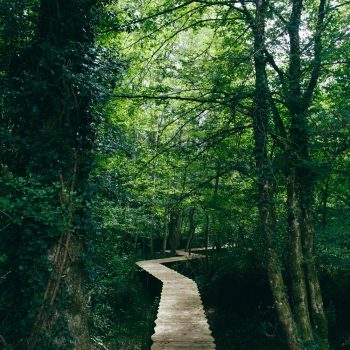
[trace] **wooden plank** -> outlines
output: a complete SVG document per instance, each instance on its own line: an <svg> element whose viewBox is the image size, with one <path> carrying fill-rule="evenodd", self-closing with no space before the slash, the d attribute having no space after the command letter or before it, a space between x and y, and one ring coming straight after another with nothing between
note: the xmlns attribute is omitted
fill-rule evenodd
<svg viewBox="0 0 350 350"><path fill-rule="evenodd" d="M200 258L204 256L197 254L189 254L182 251L177 251L180 256L176 257L153 260L149 260L137 262L137 265L147 272L161 281L163 286L161 296L154 333L152 337L153 344L151 350L215 350L215 343L208 324L197 285L194 281L167 267L161 264Z"/></svg>

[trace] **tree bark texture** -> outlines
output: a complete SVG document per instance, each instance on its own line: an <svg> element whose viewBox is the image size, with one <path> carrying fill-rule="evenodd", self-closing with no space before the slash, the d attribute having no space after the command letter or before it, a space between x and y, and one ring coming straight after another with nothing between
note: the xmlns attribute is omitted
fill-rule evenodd
<svg viewBox="0 0 350 350"><path fill-rule="evenodd" d="M290 42L289 55L289 83L288 96L286 100L291 122L290 133L290 142L287 152L287 194L288 228L290 243L291 282L297 321L302 339L306 347L312 347L315 341L319 349L324 350L329 349L328 334L328 324L324 309L313 249L314 244L313 199L314 175L311 168L309 150L309 128L307 114L320 72L322 44L322 35L326 1L320 0L319 4L317 26L314 38L314 56L311 76L304 94L301 85L301 76L302 78L300 39L301 21L303 6L303 0L293 0L291 16L288 28L288 33Z"/></svg>
<svg viewBox="0 0 350 350"><path fill-rule="evenodd" d="M253 29L254 41L255 93L253 121L255 148L254 152L258 177L258 196L259 200L258 204L261 229L265 240L267 273L272 294L278 317L283 330L286 336L287 343L290 350L302 350L301 344L298 334L297 326L290 306L281 268L281 263L276 250L273 236L276 229L274 210L274 202L272 189L273 177L273 172L268 155L269 106L268 102L269 98L268 85L266 74L266 61L264 53L265 45L265 18L267 2L265 1L257 0L255 17L253 20L247 10L248 20Z"/></svg>
<svg viewBox="0 0 350 350"><path fill-rule="evenodd" d="M43 127L33 131L33 139L37 142L44 142L49 150L51 146L57 153L55 160L50 159L51 172L59 174L61 186L60 201L62 206L65 210L63 221L66 227L57 241L49 250L48 257L52 264L52 272L48 279L46 288L43 292L43 303L36 316L28 341L28 349L35 349L41 334L49 335L55 324L59 320L66 320L67 329L75 350L89 350L91 346L87 322L86 299L84 287L85 273L81 257L84 251L84 243L75 225L76 218L80 215L75 207L74 196L83 194L83 190L88 174L87 160L94 135L89 126L92 118L88 111L90 101L88 96L81 97L76 94L74 83L65 77L82 72L83 52L78 50L86 46L86 51L93 42L93 34L90 30L89 12L97 2L84 3L80 1L52 0L41 0L38 21L36 55L35 60L40 61L45 58L46 65L38 64L34 69L39 78L47 80L47 88L42 94L38 109L41 113L39 123ZM62 345L64 331L52 341L58 345ZM69 303L60 303L56 300L62 295L68 295ZM83 11L87 17L79 16ZM53 164L61 164L56 169ZM60 55L58 61L57 51Z"/></svg>

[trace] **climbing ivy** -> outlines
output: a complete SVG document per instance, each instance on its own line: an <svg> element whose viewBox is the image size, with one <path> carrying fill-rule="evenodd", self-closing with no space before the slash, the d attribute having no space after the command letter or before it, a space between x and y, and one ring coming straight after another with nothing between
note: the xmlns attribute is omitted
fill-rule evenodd
<svg viewBox="0 0 350 350"><path fill-rule="evenodd" d="M89 171L93 163L91 153L95 138L96 127L102 120L101 108L110 95L120 66L117 57L94 43L94 37L106 2L102 1L42 1L17 2L1 1L1 83L3 88L1 94L1 171L0 175L1 189L0 211L1 219L1 291L0 295L1 331L2 340L16 349L68 349L89 341L86 320L85 301L80 299L84 289L83 271L81 257L84 246L84 229L88 220L83 209L86 202L85 190ZM74 326L74 315L81 313L81 320Z"/></svg>

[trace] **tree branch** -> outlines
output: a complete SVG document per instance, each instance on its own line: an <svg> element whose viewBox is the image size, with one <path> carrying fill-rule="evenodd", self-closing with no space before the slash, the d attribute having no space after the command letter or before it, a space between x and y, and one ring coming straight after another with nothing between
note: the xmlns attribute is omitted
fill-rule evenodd
<svg viewBox="0 0 350 350"><path fill-rule="evenodd" d="M283 24L287 26L288 25L288 21L281 15L271 3L270 1L268 5L268 6L273 12L281 21Z"/></svg>
<svg viewBox="0 0 350 350"><path fill-rule="evenodd" d="M306 90L303 97L303 104L308 107L310 104L314 90L315 90L319 76L320 76L321 66L322 41L322 34L324 30L323 24L325 16L325 8L326 0L320 0L318 12L318 17L315 36L314 43L314 56L312 64L313 69L311 75L311 77Z"/></svg>
<svg viewBox="0 0 350 350"><path fill-rule="evenodd" d="M104 34L113 31L119 31L127 29L134 25L139 24L151 19L156 18L163 15L174 12L180 9L195 3L203 4L206 6L204 7L211 6L227 6L232 7L235 2L236 1L213 1L191 0L177 6L165 9L154 14L144 17L121 26L117 25L114 26L101 32L100 34Z"/></svg>
<svg viewBox="0 0 350 350"><path fill-rule="evenodd" d="M167 14L176 11L193 3L194 3L198 2L196 1L191 0L177 6L165 9L156 13L130 22L121 26L120 25L116 25L112 27L101 32L100 34L104 34L113 31L121 31L131 27L131 26L142 23L148 20Z"/></svg>
<svg viewBox="0 0 350 350"><path fill-rule="evenodd" d="M282 86L283 91L286 97L287 91L287 87L286 74L283 70L279 68L275 61L273 57L268 51L265 47L265 52L267 60L267 61L276 72L278 74L280 82Z"/></svg>
<svg viewBox="0 0 350 350"><path fill-rule="evenodd" d="M137 95L125 94L121 94L119 95L115 95L113 96L117 98L134 99L146 99L155 100L175 100L186 101L202 103L211 103L225 105L227 104L227 101L222 100L213 98L209 98L207 99L203 98L191 97L187 97L168 95L160 95L156 96L148 95Z"/></svg>

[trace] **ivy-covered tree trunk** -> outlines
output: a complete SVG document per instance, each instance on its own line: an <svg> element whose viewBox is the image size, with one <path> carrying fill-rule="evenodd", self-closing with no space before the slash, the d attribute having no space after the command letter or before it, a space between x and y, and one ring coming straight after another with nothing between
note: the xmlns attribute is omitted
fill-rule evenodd
<svg viewBox="0 0 350 350"><path fill-rule="evenodd" d="M311 76L305 92L302 92L301 84L302 78L302 54L300 44L301 21L303 6L303 0L293 0L291 16L288 31L290 43L289 70L289 84L287 103L291 121L290 134L290 142L287 152L287 189L288 229L290 240L290 248L291 282L297 319L304 344L311 347L315 341L321 350L329 350L328 333L328 324L323 305L321 290L318 278L313 249L314 241L314 230L312 212L314 177L311 170L309 150L309 129L307 114L318 78L321 61L321 53L322 47L321 38L325 13L325 0L320 0L318 11L317 27L314 40L314 56Z"/></svg>
<svg viewBox="0 0 350 350"><path fill-rule="evenodd" d="M328 324L324 309L322 295L316 267L314 252L314 228L312 214L312 194L313 183L311 171L306 164L310 161L307 148L308 148L307 122L304 116L302 121L300 118L294 118L294 127L291 132L291 144L298 145L291 150L289 148L289 165L287 169L287 195L288 227L290 247L290 255L289 259L292 290L296 316L304 343L311 345L315 341L321 349L329 349L328 334Z"/></svg>
<svg viewBox="0 0 350 350"><path fill-rule="evenodd" d="M266 255L266 262L268 278L274 301L279 320L286 337L288 346L290 350L302 350L297 328L289 302L288 294L287 294L281 268L281 263L276 250L274 240L274 234L276 230L273 190L273 185L274 177L271 163L268 156L268 137L270 108L268 103L269 99L268 86L266 75L266 61L264 53L265 45L265 21L267 2L258 0L256 2L256 11L254 20L247 11L248 19L253 29L254 41L255 93L253 119L255 150L254 152L258 177L258 190L260 225L261 230L264 236Z"/></svg>
<svg viewBox="0 0 350 350"><path fill-rule="evenodd" d="M55 208L55 218L48 222L54 214L47 212L50 208L41 207L42 221L35 217L30 217L17 226L11 244L17 247L16 255L11 256L16 271L16 266L25 260L21 277L24 288L20 290L22 320L16 320L21 326L22 347L36 350L54 348L85 350L91 349L87 324L86 301L84 286L85 277L83 259L84 192L89 171L90 153L94 137L93 119L91 105L97 95L90 85L94 79L91 73L94 69L93 41L99 1L61 0L41 0L30 9L36 13L36 27L32 38L11 59L8 71L8 93L4 101L12 135L18 144L16 157L9 165L9 169L15 177L34 179L39 184L37 192L38 201L43 201L44 195L39 193L50 191L51 206ZM16 283L17 271L8 281ZM15 317L21 317L18 311Z"/></svg>
<svg viewBox="0 0 350 350"><path fill-rule="evenodd" d="M74 74L82 74L82 56L85 50L77 49L90 44L92 38L88 31L89 23L84 23L83 18L78 18L77 14L87 11L91 11L92 2L87 6L78 1L69 1L59 0L53 1L41 0L38 24L38 55L47 49L47 67L38 68L38 75L47 74L46 70L51 69L52 79L48 73L46 80L52 95L44 97L45 109L48 118L43 122L42 137L49 135L53 142L44 145L54 152L56 143L57 160L62 164L54 169L60 179L60 205L65 208L64 229L56 243L50 248L49 257L52 264L52 272L48 279L43 298L43 303L37 313L28 341L28 349L35 349L42 334L48 334L57 322L62 319L66 320L68 334L72 339L74 349L89 350L90 344L86 311L86 298L84 290L84 269L81 259L84 249L84 245L77 226L77 212L75 200L81 196L87 176L87 170L85 162L89 146L91 134L88 111L90 101L86 97L80 97L79 83L74 81ZM64 306L58 307L58 298L62 296L63 291L71 296ZM63 335L53 335L53 344L60 345L66 343ZM35 58L40 66L40 57ZM58 145L65 142L64 148Z"/></svg>
<svg viewBox="0 0 350 350"><path fill-rule="evenodd" d="M300 184L298 180L299 171L296 166L299 160L298 152L299 154L305 147L304 143L293 145L293 141L287 153L288 160L287 171L287 200L288 222L289 250L289 269L294 308L296 320L299 327L301 337L304 345L313 343L313 333L309 314L308 299L304 267L304 257L302 245L302 222L300 202ZM290 76L289 87L290 97L293 104L297 110L292 114L291 134L304 141L306 132L305 125L302 125L303 119L302 113L298 113L302 106L302 102L299 97L300 96L301 58L299 32L302 8L302 1L293 1L289 30L290 36L290 63L289 72Z"/></svg>
<svg viewBox="0 0 350 350"><path fill-rule="evenodd" d="M291 282L296 312L296 316L299 320L300 330L305 344L312 344L315 340L321 350L329 349L328 334L328 324L324 309L322 295L316 267L314 252L314 227L312 211L312 202L314 182L312 172L309 165L310 161L308 146L309 141L307 119L305 115L307 108L297 96L301 96L300 90L294 94L295 103L289 105L292 117L291 142L288 152L287 183L287 189L288 230L290 241L290 264Z"/></svg>
<svg viewBox="0 0 350 350"><path fill-rule="evenodd" d="M314 328L315 338L320 349L325 350L329 350L328 329L328 321L324 309L322 293L317 271L314 252L314 231L313 222L309 208L304 208L303 211L304 222L303 224L305 232L304 243L304 251L306 263L306 276L310 302L311 316Z"/></svg>
<svg viewBox="0 0 350 350"><path fill-rule="evenodd" d="M288 177L287 182L287 194L288 224L289 246L289 257L288 261L291 286L291 290L293 298L294 313L300 332L300 334L304 344L311 344L313 340L313 334L309 314L307 290L304 269L304 257L302 245L302 225L300 213L300 204L298 198L299 190L298 192L295 174L295 169L291 169L291 172Z"/></svg>

